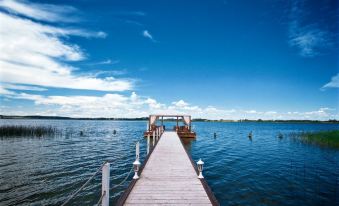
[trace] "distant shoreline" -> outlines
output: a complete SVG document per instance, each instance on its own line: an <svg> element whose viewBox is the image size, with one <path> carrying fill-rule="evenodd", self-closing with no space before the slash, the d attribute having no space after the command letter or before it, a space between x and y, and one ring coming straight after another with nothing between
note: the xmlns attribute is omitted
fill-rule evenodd
<svg viewBox="0 0 339 206"><path fill-rule="evenodd" d="M34 115L24 116L4 115L0 115L0 119L41 119L62 120L100 120L121 121L148 121L148 117L132 118L81 118L83 117L77 118L70 117L54 116L42 116ZM226 120L222 119L218 120L213 120L197 118L196 119L192 119L193 122L223 122L227 123L227 122L231 123L240 122L249 122L270 123L324 123L335 124L339 124L339 120L334 120L336 119L323 121L319 120L264 120L260 119L254 120L245 119L235 120ZM176 119L166 119L163 121L176 121Z"/></svg>

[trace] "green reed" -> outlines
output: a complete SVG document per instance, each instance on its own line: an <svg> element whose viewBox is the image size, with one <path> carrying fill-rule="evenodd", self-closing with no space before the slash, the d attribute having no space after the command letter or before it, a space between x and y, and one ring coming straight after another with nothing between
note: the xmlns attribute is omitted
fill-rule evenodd
<svg viewBox="0 0 339 206"><path fill-rule="evenodd" d="M339 149L339 130L331 130L333 131L329 131L309 132L304 132L297 134L292 134L292 138L297 139L305 143L307 143L322 146L335 148Z"/></svg>
<svg viewBox="0 0 339 206"><path fill-rule="evenodd" d="M58 130L54 127L50 126L42 126L22 125L1 125L0 128L0 137L34 137L53 136L57 134L58 134Z"/></svg>

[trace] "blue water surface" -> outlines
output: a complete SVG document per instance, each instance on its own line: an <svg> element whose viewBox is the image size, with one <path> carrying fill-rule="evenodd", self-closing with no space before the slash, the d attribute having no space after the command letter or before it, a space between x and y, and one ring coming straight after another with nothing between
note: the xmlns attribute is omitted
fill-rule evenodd
<svg viewBox="0 0 339 206"><path fill-rule="evenodd" d="M320 147L301 143L290 138L291 134L306 131L314 131L339 129L339 124L266 123L236 123L194 122L193 127L197 133L197 138L192 141L184 141L185 146L196 162L200 157L205 163L204 176L221 205L339 205L339 151L334 149ZM55 136L38 138L26 137L0 138L0 205L60 205L67 197L84 183L100 166L106 160L111 161L111 188L123 180L130 171L135 155L134 145L136 141L140 141L141 149L141 162L146 157L146 142L142 135L146 127L146 122L140 121L46 120L0 120L0 124L21 125L50 125L59 129L61 133ZM69 205L95 205L99 199L101 191L101 173L76 197L71 201ZM126 182L110 191L111 205L114 205L131 180L132 173ZM173 123L166 123L168 129L172 127ZM252 140L247 137L251 131L253 135ZM279 134L283 134L283 138L278 138Z"/></svg>

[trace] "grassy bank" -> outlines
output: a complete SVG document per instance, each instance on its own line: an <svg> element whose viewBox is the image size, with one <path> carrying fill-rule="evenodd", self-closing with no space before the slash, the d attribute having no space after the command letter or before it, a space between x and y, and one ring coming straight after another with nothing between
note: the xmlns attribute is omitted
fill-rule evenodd
<svg viewBox="0 0 339 206"><path fill-rule="evenodd" d="M57 129L51 126L31 126L13 125L1 125L0 128L0 137L35 137L52 136L57 134L58 133Z"/></svg>
<svg viewBox="0 0 339 206"><path fill-rule="evenodd" d="M302 142L317 145L322 146L335 148L339 149L339 130L335 130L331 131L327 131L311 132L307 132L301 133L298 137Z"/></svg>

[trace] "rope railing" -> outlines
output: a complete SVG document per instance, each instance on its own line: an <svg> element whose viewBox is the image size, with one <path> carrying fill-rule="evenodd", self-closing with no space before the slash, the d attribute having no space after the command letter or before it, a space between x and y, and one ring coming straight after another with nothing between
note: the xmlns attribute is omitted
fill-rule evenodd
<svg viewBox="0 0 339 206"><path fill-rule="evenodd" d="M77 190L72 194L71 195L61 206L64 206L72 199L84 188L85 188L86 185L100 172L105 164L107 163L107 161L103 163L100 167L86 182Z"/></svg>
<svg viewBox="0 0 339 206"><path fill-rule="evenodd" d="M123 179L119 184L113 186L111 189L112 190L120 186L124 183L125 183L128 178L133 170L133 167L132 167L125 178L124 177L124 181Z"/></svg>
<svg viewBox="0 0 339 206"><path fill-rule="evenodd" d="M66 205L83 190L100 171L102 171L102 194L99 199L99 200L96 205L99 205L103 203L104 199L106 199L105 201L105 205L108 205L109 191L114 189L120 186L125 183L130 176L134 168L136 175L138 172L138 167L136 171L135 169L135 165L132 167L126 176L119 184L115 184L112 188L109 188L109 181L110 183L109 172L110 163L109 161L105 161L90 177L81 187L71 194L61 206L65 206ZM136 158L139 162L139 141L144 138L139 138L132 144L136 149ZM155 146L154 143L155 141L158 142L163 131L158 130L156 134L154 132L153 135L153 147ZM147 147L151 147L149 140L147 142ZM148 153L149 149L148 151L147 149L147 155ZM134 176L133 179L135 179Z"/></svg>
<svg viewBox="0 0 339 206"><path fill-rule="evenodd" d="M97 206L99 206L101 203L103 198L106 194L106 191L104 191L96 205Z"/></svg>

